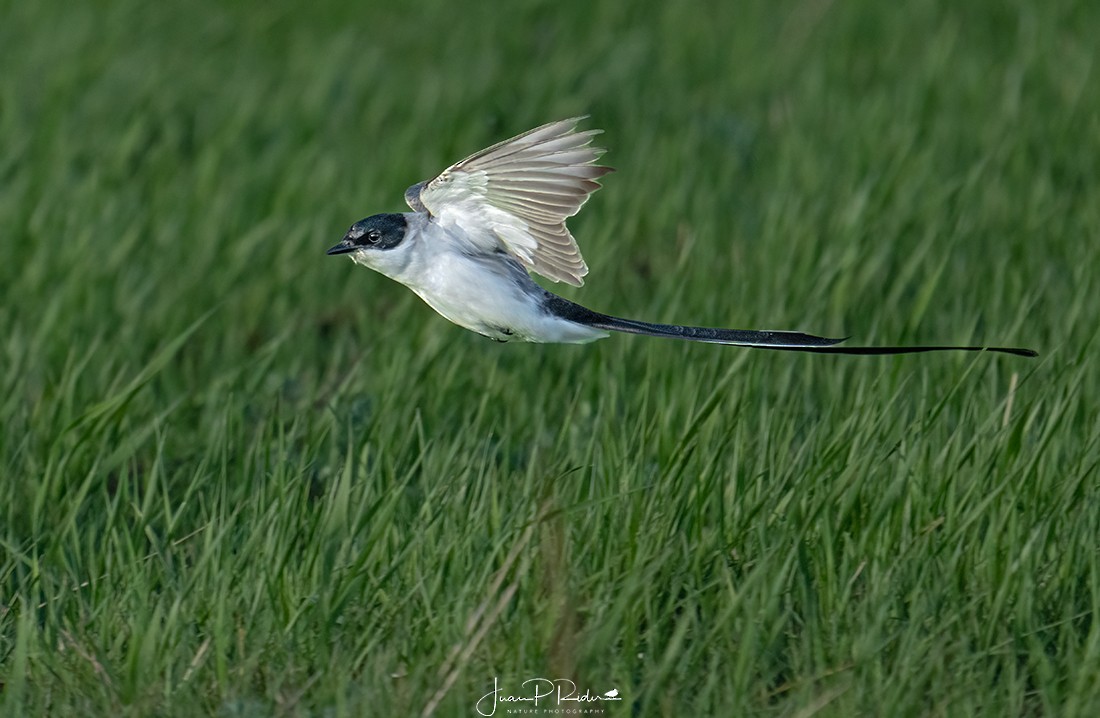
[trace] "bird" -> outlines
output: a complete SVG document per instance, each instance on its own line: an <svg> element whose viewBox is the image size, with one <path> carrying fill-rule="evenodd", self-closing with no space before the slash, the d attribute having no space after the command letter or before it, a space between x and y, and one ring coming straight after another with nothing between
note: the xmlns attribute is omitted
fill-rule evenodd
<svg viewBox="0 0 1100 718"><path fill-rule="evenodd" d="M1038 356L1032 349L994 346L843 346L848 337L831 338L794 331L746 330L657 323L621 318L594 311L548 291L533 280L531 274L580 287L589 270L566 223L601 185L598 180L614 170L596 163L605 150L591 144L600 129L578 130L584 116L548 123L488 147L454 164L434 178L412 185L404 194L411 212L375 214L352 224L339 243L327 250L328 255L343 255L408 287L435 311L454 324L500 342L588 343L615 332L768 350L855 355L885 355L943 351L996 352L1027 357Z"/></svg>

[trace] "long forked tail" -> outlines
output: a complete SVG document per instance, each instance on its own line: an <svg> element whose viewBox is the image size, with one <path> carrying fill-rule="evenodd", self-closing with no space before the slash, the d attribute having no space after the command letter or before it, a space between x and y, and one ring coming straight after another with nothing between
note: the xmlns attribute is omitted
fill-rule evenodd
<svg viewBox="0 0 1100 718"><path fill-rule="evenodd" d="M797 332L723 329L652 323L609 316L593 311L557 296L548 293L546 305L548 310L565 319L594 328L650 336L680 339L708 343L785 351L857 355L893 355L942 351L997 352L1026 357L1037 357L1037 352L1027 348L974 346L909 346L851 347L837 346L848 338L827 338Z"/></svg>

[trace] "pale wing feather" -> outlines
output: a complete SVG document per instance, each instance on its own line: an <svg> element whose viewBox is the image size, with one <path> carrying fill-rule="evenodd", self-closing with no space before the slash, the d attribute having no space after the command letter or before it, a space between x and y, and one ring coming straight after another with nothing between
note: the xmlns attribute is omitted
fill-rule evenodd
<svg viewBox="0 0 1100 718"><path fill-rule="evenodd" d="M502 248L532 271L550 279L580 286L588 270L575 240L564 222L575 215L599 185L595 180L613 170L594 164L604 150L589 145L599 130L576 131L579 117L547 124L483 150L453 165L433 180L415 185L406 192L406 201L415 211L426 211L443 223L455 223L474 242L489 240L492 244L483 249Z"/></svg>

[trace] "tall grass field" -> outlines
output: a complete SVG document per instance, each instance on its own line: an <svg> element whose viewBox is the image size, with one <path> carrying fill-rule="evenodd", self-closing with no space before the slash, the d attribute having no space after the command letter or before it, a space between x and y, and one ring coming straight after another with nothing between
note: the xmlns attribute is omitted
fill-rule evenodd
<svg viewBox="0 0 1100 718"><path fill-rule="evenodd" d="M66 2L0 2L0 716L323 716L1100 716L1100 129L1100 6L1097 2L800 0L711 3L580 2ZM474 151L548 121L585 114L615 172L570 225L592 270L583 289L546 286L600 312L653 321L850 336L850 344L992 344L1036 348L1039 358L952 353L883 357L802 355L620 335L589 345L498 344L446 322L402 286L326 252L361 217L404 209L403 190Z"/></svg>

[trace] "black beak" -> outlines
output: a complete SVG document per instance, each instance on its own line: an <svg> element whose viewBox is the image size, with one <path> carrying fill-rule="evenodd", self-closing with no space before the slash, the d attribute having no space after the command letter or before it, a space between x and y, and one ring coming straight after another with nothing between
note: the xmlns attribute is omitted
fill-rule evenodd
<svg viewBox="0 0 1100 718"><path fill-rule="evenodd" d="M355 244L349 239L346 236L340 243L327 250L326 255L336 255L349 253L355 251L357 248Z"/></svg>

